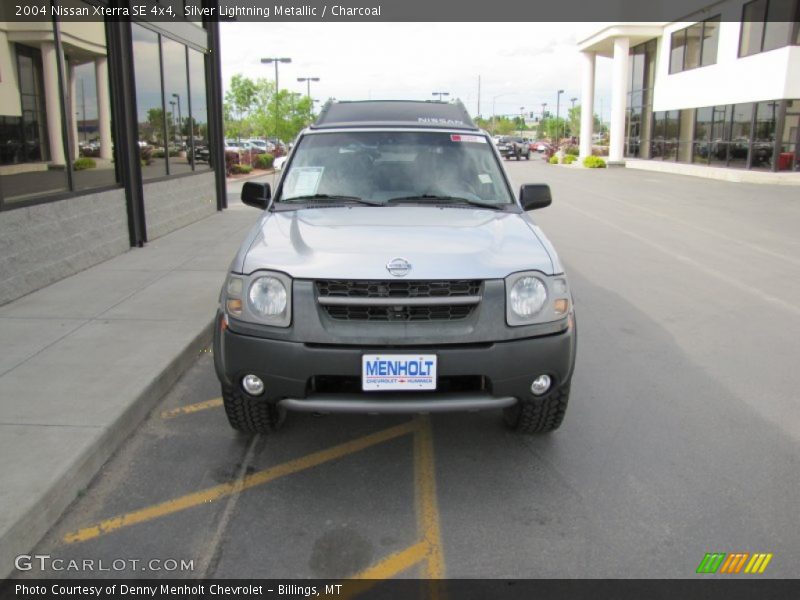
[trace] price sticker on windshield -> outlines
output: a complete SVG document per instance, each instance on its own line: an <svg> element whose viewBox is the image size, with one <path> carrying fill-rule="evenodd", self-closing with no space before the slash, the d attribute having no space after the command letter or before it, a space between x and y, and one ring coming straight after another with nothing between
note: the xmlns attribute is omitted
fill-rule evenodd
<svg viewBox="0 0 800 600"><path fill-rule="evenodd" d="M450 138L452 142L465 142L482 143L486 143L486 138L479 136L475 135L471 135L451 134Z"/></svg>

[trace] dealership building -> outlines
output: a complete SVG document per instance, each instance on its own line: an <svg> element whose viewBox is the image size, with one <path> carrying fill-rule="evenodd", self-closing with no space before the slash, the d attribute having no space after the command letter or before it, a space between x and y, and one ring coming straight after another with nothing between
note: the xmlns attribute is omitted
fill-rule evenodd
<svg viewBox="0 0 800 600"><path fill-rule="evenodd" d="M582 106L593 106L597 57L612 59L612 77L609 163L727 179L800 183L800 4L800 0L724 0L706 6L689 15L676 15L677 21L653 23L618 23L603 26L578 44L583 63ZM582 157L592 153L592 112L583 111L580 135Z"/></svg>
<svg viewBox="0 0 800 600"><path fill-rule="evenodd" d="M218 24L190 19L166 23L116 20L85 22L44 18L28 22L17 21L9 14L14 6L5 3L0 10L0 247L0 305L189 224L225 207L224 165L213 157L221 155L222 125ZM88 7L109 3L99 0L61 0L60 6Z"/></svg>

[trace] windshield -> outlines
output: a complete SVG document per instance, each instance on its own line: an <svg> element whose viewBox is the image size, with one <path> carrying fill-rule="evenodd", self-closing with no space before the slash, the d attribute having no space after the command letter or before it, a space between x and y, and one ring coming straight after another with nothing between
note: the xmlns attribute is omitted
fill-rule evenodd
<svg viewBox="0 0 800 600"><path fill-rule="evenodd" d="M283 182L278 202L300 201L307 198L315 201L360 200L373 204L393 204L423 200L464 201L493 206L510 205L513 200L491 146L484 135L431 132L355 132L308 134L299 143Z"/></svg>

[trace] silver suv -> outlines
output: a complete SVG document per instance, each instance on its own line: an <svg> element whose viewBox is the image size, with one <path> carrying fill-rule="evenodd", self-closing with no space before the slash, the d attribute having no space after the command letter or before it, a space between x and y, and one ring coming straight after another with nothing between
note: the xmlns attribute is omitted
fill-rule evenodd
<svg viewBox="0 0 800 600"><path fill-rule="evenodd" d="M553 247L526 212L551 204L548 185L523 185L516 199L492 139L475 126L461 103L373 101L328 103L315 124L300 134L273 193L268 184L245 182L241 201L264 211L234 259L221 293L214 338L214 357L228 419L234 428L252 433L275 431L288 411L384 413L419 413L502 409L507 427L524 433L545 432L558 428L565 415L576 353L576 327L569 283Z"/></svg>

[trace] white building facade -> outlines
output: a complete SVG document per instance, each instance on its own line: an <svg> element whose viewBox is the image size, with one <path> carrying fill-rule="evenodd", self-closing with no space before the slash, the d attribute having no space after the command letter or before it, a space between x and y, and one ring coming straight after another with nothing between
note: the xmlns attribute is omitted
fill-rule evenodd
<svg viewBox="0 0 800 600"><path fill-rule="evenodd" d="M725 0L706 6L691 15L669 23L622 23L605 26L578 44L583 57L582 107L594 105L594 75L598 56L613 59L609 162L618 165L635 158L689 166L689 172L705 167L800 174L800 0ZM591 154L592 111L582 111L580 156Z"/></svg>

